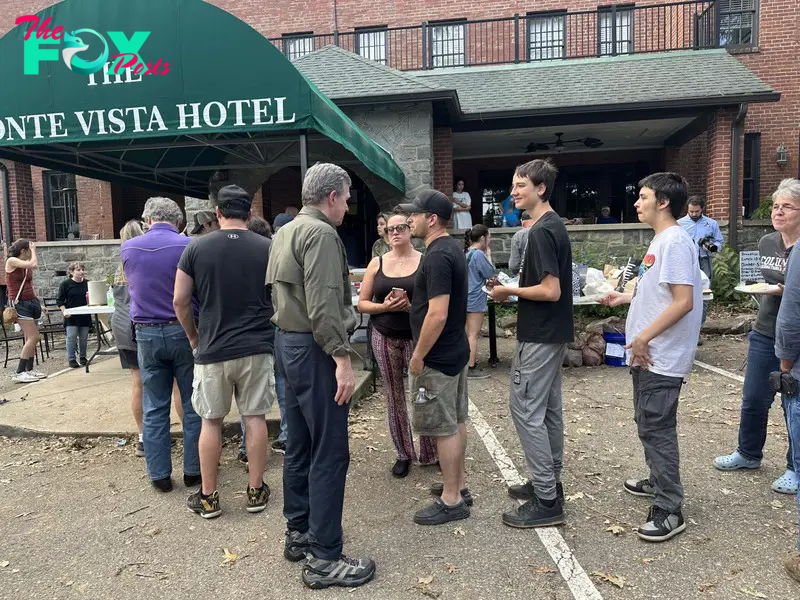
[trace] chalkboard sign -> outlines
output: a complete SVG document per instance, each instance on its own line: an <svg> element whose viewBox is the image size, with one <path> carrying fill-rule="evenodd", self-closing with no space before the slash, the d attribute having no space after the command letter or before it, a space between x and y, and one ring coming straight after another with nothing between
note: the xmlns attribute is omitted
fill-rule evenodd
<svg viewBox="0 0 800 600"><path fill-rule="evenodd" d="M761 283L765 282L761 270L761 261L759 251L744 251L740 253L740 281L747 283Z"/></svg>

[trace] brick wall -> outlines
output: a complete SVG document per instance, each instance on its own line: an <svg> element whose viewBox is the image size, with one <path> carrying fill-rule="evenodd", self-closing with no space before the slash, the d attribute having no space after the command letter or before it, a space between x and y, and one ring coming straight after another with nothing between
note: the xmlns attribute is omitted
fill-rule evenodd
<svg viewBox="0 0 800 600"><path fill-rule="evenodd" d="M449 196L453 191L453 187L454 183L452 141L452 130L448 127L434 128L433 133L433 187Z"/></svg>
<svg viewBox="0 0 800 600"><path fill-rule="evenodd" d="M681 147L668 147L665 151L665 170L679 173L688 181L690 194L706 196L707 192L707 176L706 157L708 150L709 132L704 132Z"/></svg>
<svg viewBox="0 0 800 600"><path fill-rule="evenodd" d="M82 236L99 236L99 239L112 239L116 236L114 226L111 187L111 183L77 176L76 182L78 205L78 218Z"/></svg>
<svg viewBox="0 0 800 600"><path fill-rule="evenodd" d="M33 187L30 166L3 160L8 169L8 177L11 226L13 235L12 239L8 240L9 245L16 239L23 238L36 239L36 227L33 197Z"/></svg>

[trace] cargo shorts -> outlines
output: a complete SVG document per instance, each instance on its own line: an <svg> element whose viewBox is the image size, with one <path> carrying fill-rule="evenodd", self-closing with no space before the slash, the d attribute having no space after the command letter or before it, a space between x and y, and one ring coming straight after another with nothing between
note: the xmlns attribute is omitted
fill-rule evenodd
<svg viewBox="0 0 800 600"><path fill-rule="evenodd" d="M412 410L412 422L414 431L420 436L443 437L455 435L458 431L459 424L465 423L468 416L467 366L458 375L449 376L426 365L418 377L409 373L409 393ZM414 403L420 388L425 388L428 401L424 404Z"/></svg>
<svg viewBox="0 0 800 600"><path fill-rule="evenodd" d="M196 413L203 419L222 419L230 412L232 400L235 397L240 416L257 416L267 414L271 409L275 396L274 360L272 354L264 353L211 364L195 364L193 382L192 405Z"/></svg>

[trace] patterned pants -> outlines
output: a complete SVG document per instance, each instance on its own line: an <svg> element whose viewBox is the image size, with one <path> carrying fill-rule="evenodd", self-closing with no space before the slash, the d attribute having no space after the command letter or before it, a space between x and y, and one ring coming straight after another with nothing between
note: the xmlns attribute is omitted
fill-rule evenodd
<svg viewBox="0 0 800 600"><path fill-rule="evenodd" d="M398 460L417 460L408 414L405 389L404 367L409 364L412 353L412 340L389 338L372 328L371 340L372 350L382 375L387 396L388 422L390 434L395 447ZM437 452L434 438L421 436L419 442L420 449L419 462L424 465L436 463L437 459Z"/></svg>

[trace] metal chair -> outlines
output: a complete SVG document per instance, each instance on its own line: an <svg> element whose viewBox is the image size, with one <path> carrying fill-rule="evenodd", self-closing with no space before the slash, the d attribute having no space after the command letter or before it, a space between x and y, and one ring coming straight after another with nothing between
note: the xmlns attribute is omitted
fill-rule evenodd
<svg viewBox="0 0 800 600"><path fill-rule="evenodd" d="M9 333L4 323L0 322L0 324L2 327L2 333L3 337L0 341L5 343L5 355L4 368L7 368L7 365L9 357L10 346L11 342L22 341L24 345L24 335L20 332L14 332L10 334Z"/></svg>

